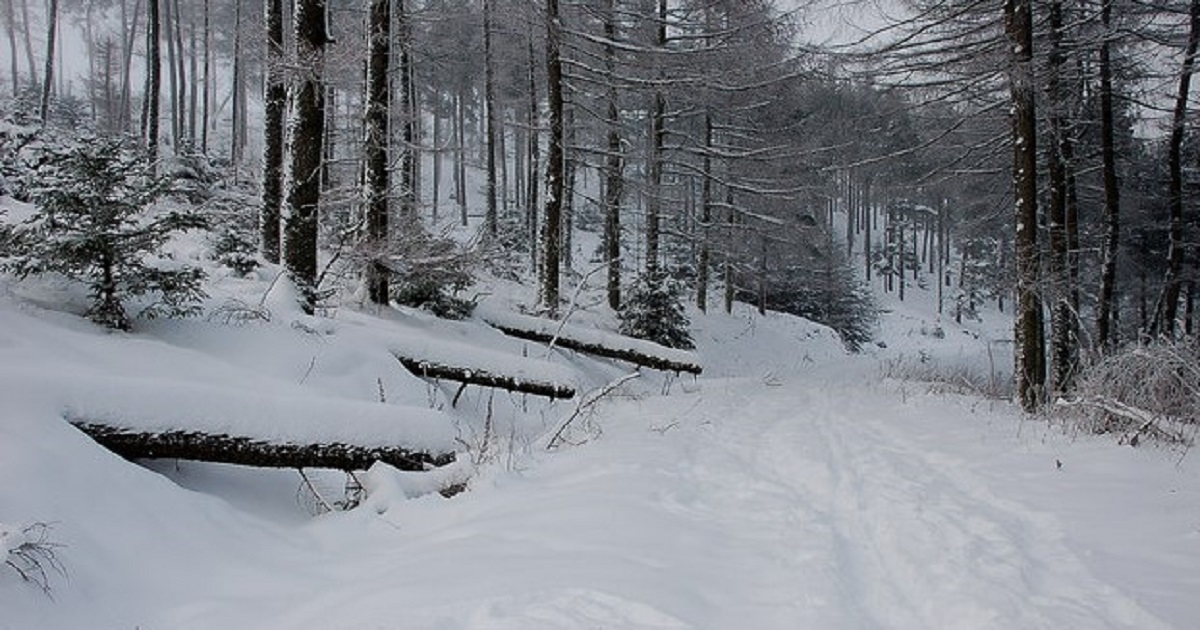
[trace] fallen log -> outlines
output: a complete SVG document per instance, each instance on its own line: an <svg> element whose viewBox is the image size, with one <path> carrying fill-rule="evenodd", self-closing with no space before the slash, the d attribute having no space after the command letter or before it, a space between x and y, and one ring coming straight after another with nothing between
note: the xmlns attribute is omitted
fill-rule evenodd
<svg viewBox="0 0 1200 630"><path fill-rule="evenodd" d="M69 418L69 422L101 445L127 459L170 458L276 468L325 468L349 471L365 470L378 460L401 470L421 471L451 463L456 458L453 452L431 454L398 447L376 446L367 447L337 442L306 444L260 440L247 437L182 430L160 431L143 431L80 419Z"/></svg>
<svg viewBox="0 0 1200 630"><path fill-rule="evenodd" d="M431 361L412 358L393 352L393 354L407 370L418 377L451 380L459 383L501 388L507 391L512 391L556 399L568 399L575 396L574 386L549 381L498 374L486 370L448 365Z"/></svg>
<svg viewBox="0 0 1200 630"><path fill-rule="evenodd" d="M699 364L655 355L628 347L622 348L609 346L594 342L585 341L549 331L515 327L488 320L488 324L505 334L516 338L547 344L553 342L556 346L598 356L626 361L641 366L659 370L689 373L698 375L702 373L702 368Z"/></svg>

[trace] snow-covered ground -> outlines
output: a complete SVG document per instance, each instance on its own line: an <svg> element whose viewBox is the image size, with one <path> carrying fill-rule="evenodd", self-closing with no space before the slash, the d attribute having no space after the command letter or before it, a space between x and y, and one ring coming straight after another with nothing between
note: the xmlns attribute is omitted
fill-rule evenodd
<svg viewBox="0 0 1200 630"><path fill-rule="evenodd" d="M1117 446L1110 438L1074 435L972 393L962 383L1004 379L1010 363L1004 316L962 326L940 321L918 297L891 305L879 335L887 346L847 356L830 330L783 314L691 314L704 375L675 378L647 371L572 420L565 445L547 451L548 437L574 414L578 399L556 402L472 387L452 406L457 387L414 378L390 354L397 348L470 363L470 348L485 348L488 369L531 369L591 392L630 373L630 366L507 338L480 322L449 323L410 311L370 315L343 308L331 318L305 318L275 301L271 321L202 320L142 323L134 335L104 333L74 316L48 309L45 293L5 282L0 289L0 529L14 545L24 524L45 522L66 576L49 570L49 596L0 564L0 629L404 628L408 629L793 628L1195 628L1200 615L1200 470L1194 454ZM313 516L298 473L181 462L128 463L97 446L62 420L65 412L186 422L267 423L292 436L350 417L371 420L366 438L455 445L462 451L455 470L430 476L378 467L360 476L368 495L359 508ZM254 304L267 282L219 281L212 304L235 298ZM341 473L314 472L309 476L326 499L341 499ZM470 476L468 491L446 500L433 490L448 477ZM938 372L954 374L946 385L911 378Z"/></svg>

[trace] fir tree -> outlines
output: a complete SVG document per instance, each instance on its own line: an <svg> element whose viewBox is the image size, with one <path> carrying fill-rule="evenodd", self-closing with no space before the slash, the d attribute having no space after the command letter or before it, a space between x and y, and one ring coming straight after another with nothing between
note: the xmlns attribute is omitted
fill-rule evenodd
<svg viewBox="0 0 1200 630"><path fill-rule="evenodd" d="M685 313L681 299L682 291L680 284L658 272L639 276L619 314L620 323L619 332L626 335L655 342L668 347L689 350L695 347L689 331L690 322Z"/></svg>
<svg viewBox="0 0 1200 630"><path fill-rule="evenodd" d="M52 271L88 284L93 302L85 315L97 323L113 329L129 330L131 325L125 304L132 299L153 296L153 300L142 305L138 315L144 317L192 315L199 311L198 302L205 296L200 285L205 274L198 268L154 264L167 240L176 232L205 227L202 217L189 211L148 212L148 207L166 187L167 180L153 176L149 162L129 152L118 141L98 140L67 149L51 149L31 175L26 189L38 209L32 218L12 229L12 255L3 267L21 278Z"/></svg>

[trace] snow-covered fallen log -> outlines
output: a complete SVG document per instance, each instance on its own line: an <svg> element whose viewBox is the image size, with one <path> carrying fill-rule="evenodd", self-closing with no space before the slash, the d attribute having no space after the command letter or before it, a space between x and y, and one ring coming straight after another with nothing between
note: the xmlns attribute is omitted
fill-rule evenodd
<svg viewBox="0 0 1200 630"><path fill-rule="evenodd" d="M571 385L521 376L514 376L494 373L483 369L445 364L434 361L405 356L397 352L392 353L405 368L415 375L424 378L443 379L468 384L500 388L506 390L557 399L568 399L574 397L575 389Z"/></svg>
<svg viewBox="0 0 1200 630"><path fill-rule="evenodd" d="M104 446L127 458L175 458L272 467L324 467L350 470L367 468L375 461L383 461L400 469L416 470L453 461L457 434L453 422L445 414L426 408L314 395L290 383L264 389L265 380L254 391L229 385L219 386L147 377L102 377L86 372L67 374L24 373L0 368L0 378L27 391L41 391L50 412L59 415Z"/></svg>
<svg viewBox="0 0 1200 630"><path fill-rule="evenodd" d="M216 434L185 430L145 431L103 423L92 422L82 418L69 418L71 423L104 447L127 459L183 459L261 467L294 468L326 468L350 471L368 469L376 462L384 462L400 470L417 471L444 465L455 461L453 452L429 454L395 446L364 446L337 442L319 443L298 443L272 442L239 435Z"/></svg>
<svg viewBox="0 0 1200 630"><path fill-rule="evenodd" d="M703 369L695 353L666 347L655 343L601 330L590 329L538 318L510 313L489 313L483 316L485 322L507 335L525 340L548 344L597 356L616 359L659 370L700 374Z"/></svg>

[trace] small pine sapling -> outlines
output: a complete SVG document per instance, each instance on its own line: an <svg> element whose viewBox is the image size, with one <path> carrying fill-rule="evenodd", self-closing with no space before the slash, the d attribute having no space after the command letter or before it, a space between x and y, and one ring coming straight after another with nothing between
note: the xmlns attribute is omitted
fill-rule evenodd
<svg viewBox="0 0 1200 630"><path fill-rule="evenodd" d="M686 315L682 302L682 289L680 284L662 274L648 276L643 274L637 279L619 313L619 333L654 342L670 348L690 350L695 347L689 331L690 322Z"/></svg>
<svg viewBox="0 0 1200 630"><path fill-rule="evenodd" d="M33 174L27 189L38 210L30 219L12 229L12 254L3 267L23 279L31 274L58 273L89 285L92 301L86 315L95 322L112 329L129 330L132 326L126 310L127 301L152 296L154 300L142 304L138 316L149 318L160 316L177 317L198 314L200 301L205 297L201 284L205 274L198 268L165 264L162 247L175 233L206 227L206 222L196 213L186 210L151 212L147 208L167 188L168 180L154 176L148 163L113 140L96 140L73 148L49 150Z"/></svg>

